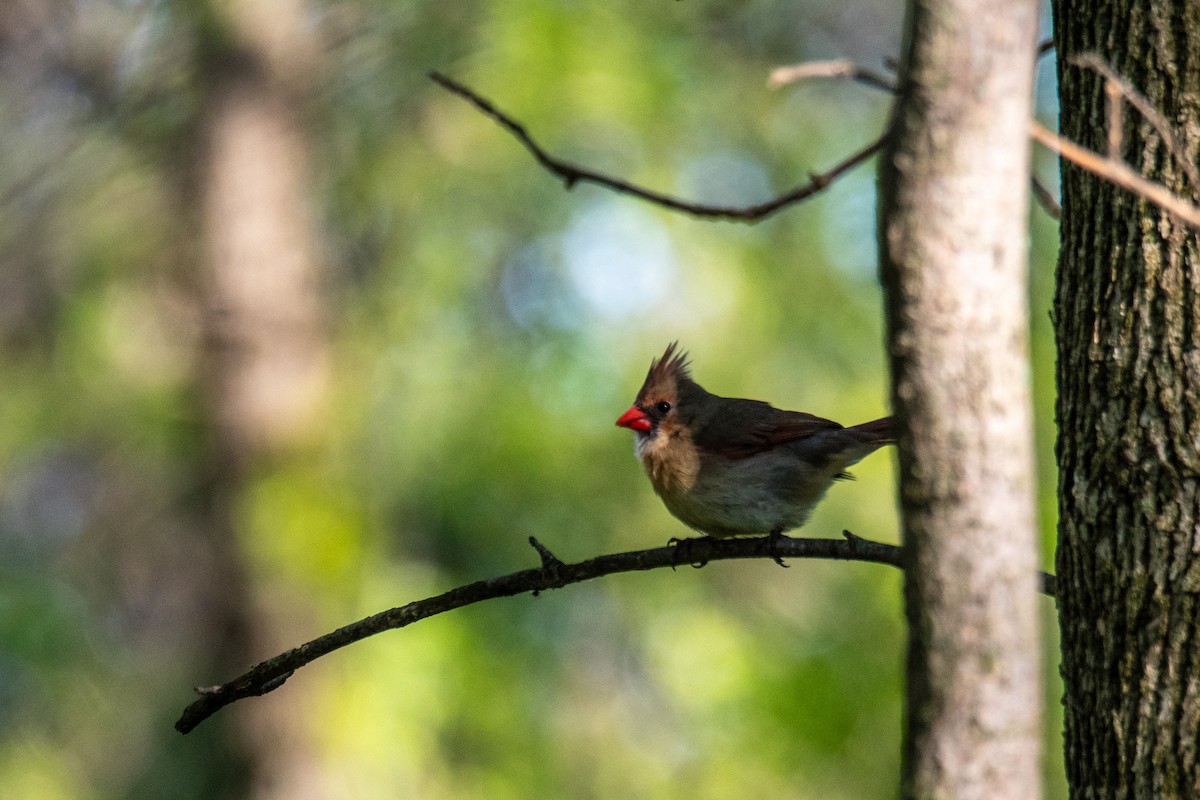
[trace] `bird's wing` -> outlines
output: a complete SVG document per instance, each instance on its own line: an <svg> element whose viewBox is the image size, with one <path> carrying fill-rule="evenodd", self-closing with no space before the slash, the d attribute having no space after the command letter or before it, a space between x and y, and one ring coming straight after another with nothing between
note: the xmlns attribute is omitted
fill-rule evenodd
<svg viewBox="0 0 1200 800"><path fill-rule="evenodd" d="M786 443L805 439L820 433L843 429L841 424L806 413L781 410L764 403L755 403L751 405L742 405L736 414L719 414L694 434L694 442L698 448L709 453L733 459L747 458Z"/></svg>

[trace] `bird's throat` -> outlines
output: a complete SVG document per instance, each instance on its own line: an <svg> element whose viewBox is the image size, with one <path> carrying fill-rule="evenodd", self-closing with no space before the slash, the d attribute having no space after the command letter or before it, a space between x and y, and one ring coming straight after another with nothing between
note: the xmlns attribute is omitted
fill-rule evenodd
<svg viewBox="0 0 1200 800"><path fill-rule="evenodd" d="M636 452L657 493L662 497L688 491L695 485L700 471L699 453L685 429L670 430L665 428L657 431L655 435L638 439Z"/></svg>

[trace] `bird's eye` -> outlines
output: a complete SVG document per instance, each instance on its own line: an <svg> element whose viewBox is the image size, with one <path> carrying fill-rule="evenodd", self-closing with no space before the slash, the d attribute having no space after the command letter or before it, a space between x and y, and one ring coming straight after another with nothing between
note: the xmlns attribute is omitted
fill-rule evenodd
<svg viewBox="0 0 1200 800"><path fill-rule="evenodd" d="M663 414L667 413L671 410L672 406L670 402L666 401L659 401L655 407L657 411Z"/></svg>

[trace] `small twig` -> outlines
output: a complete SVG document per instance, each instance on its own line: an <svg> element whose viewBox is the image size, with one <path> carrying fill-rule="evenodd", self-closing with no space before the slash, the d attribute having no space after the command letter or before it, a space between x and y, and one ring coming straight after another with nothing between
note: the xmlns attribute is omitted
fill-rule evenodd
<svg viewBox="0 0 1200 800"><path fill-rule="evenodd" d="M1175 161L1186 176L1193 191L1200 191L1200 170L1187 153L1172 127L1148 99L1120 75L1096 53L1084 53L1071 58L1070 63L1093 71L1105 80L1110 105L1109 132L1109 155L1114 158L1119 154L1113 152L1112 143L1114 135L1119 145L1121 134L1119 130L1114 134L1114 127L1119 129L1121 120L1119 114L1114 125L1112 107L1115 102L1115 95L1119 93L1157 132Z"/></svg>
<svg viewBox="0 0 1200 800"><path fill-rule="evenodd" d="M538 553L542 563L542 568L546 570L557 570L563 566L563 562L559 559L535 537L529 536L529 543Z"/></svg>
<svg viewBox="0 0 1200 800"><path fill-rule="evenodd" d="M1038 142L1079 166L1155 204L1189 225L1200 228L1200 209L1172 192L1166 187L1148 179L1122 161L1105 157L1056 134L1035 121L1030 121L1029 133Z"/></svg>
<svg viewBox="0 0 1200 800"><path fill-rule="evenodd" d="M223 707L243 698L265 694L283 684L296 670L329 653L386 630L402 628L420 620L486 600L561 587L612 574L676 566L679 553L675 546L605 555L571 565L560 561L533 539L543 566L465 585L442 594L372 615L255 665L248 672L224 684L196 689L199 698L189 705L174 726L185 735ZM842 539L771 537L717 539L708 537L686 540L688 558L706 562L736 559L767 558L827 559L876 563L904 568L902 547L865 539L845 531ZM1053 594L1053 577L1042 573L1042 592Z"/></svg>
<svg viewBox="0 0 1200 800"><path fill-rule="evenodd" d="M870 87L894 94L898 88L892 79L861 67L846 59L807 62L795 65L775 68L769 75L767 85L771 88L777 88L803 80L815 78L849 78Z"/></svg>
<svg viewBox="0 0 1200 800"><path fill-rule="evenodd" d="M1053 194L1040 180L1037 175L1031 175L1031 189L1033 195L1049 216L1056 220L1061 220L1062 210L1061 206L1056 199Z"/></svg>
<svg viewBox="0 0 1200 800"><path fill-rule="evenodd" d="M1123 134L1123 107L1120 89L1114 81L1106 81L1105 85L1107 120L1107 154L1109 159L1120 159Z"/></svg>
<svg viewBox="0 0 1200 800"><path fill-rule="evenodd" d="M809 183L795 188L763 203L744 207L711 205L691 202L650 190L560 159L548 153L531 137L526 128L467 87L437 72L430 72L429 77L438 85L466 100L514 136L545 169L561 178L568 189L581 182L591 183L642 199L660 206L700 217L749 222L760 220L789 205L803 201L825 189L843 174L867 160L882 148L886 137L882 136L846 158L826 172L811 174Z"/></svg>
<svg viewBox="0 0 1200 800"><path fill-rule="evenodd" d="M803 80L818 78L850 78L875 88L894 94L898 91L895 81L859 67L849 60L839 59L837 60L808 62L792 66L777 68L771 72L768 81L768 86L774 88ZM1056 220L1061 220L1061 207L1053 195L1040 181L1036 175L1031 175L1032 194L1049 216ZM1039 57L1054 50L1053 39L1047 39L1040 43L1037 51Z"/></svg>
<svg viewBox="0 0 1200 800"><path fill-rule="evenodd" d="M561 569L565 564L558 558L534 536L529 536L529 543L537 552L541 560L543 570L550 582L549 588L561 588ZM536 596L540 594L540 590L535 589L532 593Z"/></svg>

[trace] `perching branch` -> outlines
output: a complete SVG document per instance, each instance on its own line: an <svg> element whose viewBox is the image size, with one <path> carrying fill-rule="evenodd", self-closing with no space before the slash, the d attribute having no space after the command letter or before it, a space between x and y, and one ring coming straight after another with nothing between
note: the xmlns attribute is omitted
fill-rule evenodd
<svg viewBox="0 0 1200 800"><path fill-rule="evenodd" d="M762 203L744 207L712 205L692 202L644 188L563 160L548 153L531 137L526 128L469 88L437 72L432 72L428 75L435 83L466 100L514 136L545 169L563 179L568 189L581 182L591 183L642 199L657 205L699 217L748 222L758 221L787 206L801 202L825 189L845 173L866 161L883 147L885 136L880 137L849 156L824 173L810 173L809 182Z"/></svg>
<svg viewBox="0 0 1200 800"><path fill-rule="evenodd" d="M759 558L780 559L785 558L824 559L880 563L903 569L905 553L901 547L864 539L844 530L842 539L771 537L717 539L710 538L684 539L673 545L646 550L611 554L572 564L562 562L534 537L529 537L541 560L540 567L480 581L367 617L257 664L241 676L217 686L195 688L200 697L188 706L174 727L184 735L225 706L244 698L263 695L279 687L298 669L335 650L387 630L406 627L414 622L485 600L559 588L616 573L643 571L686 564L702 566L711 561ZM1053 596L1055 592L1055 576L1040 572L1042 593Z"/></svg>

